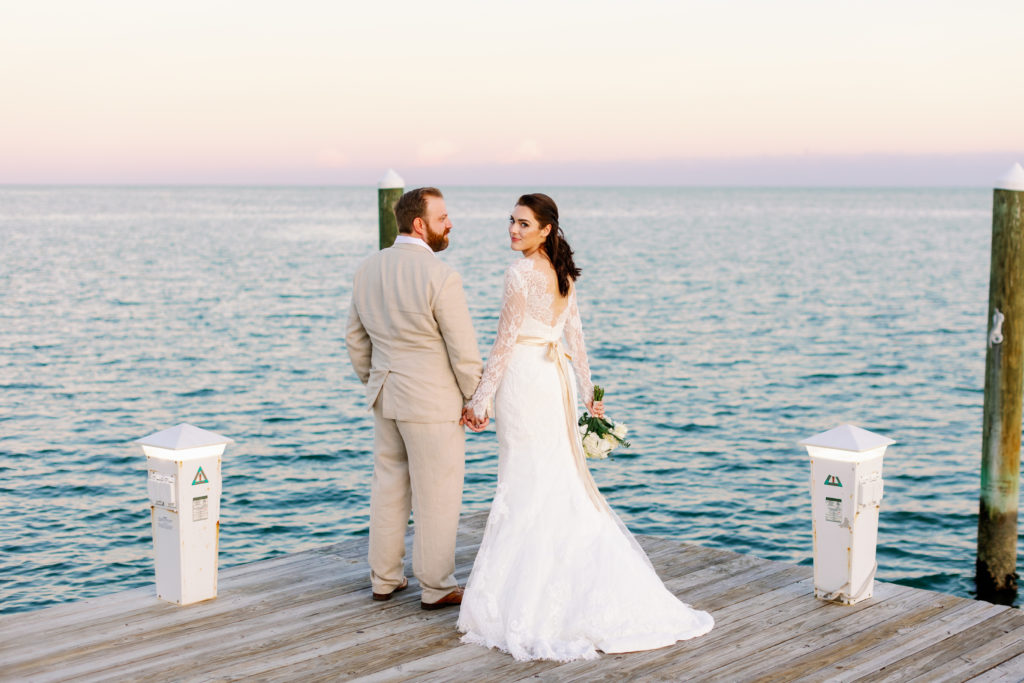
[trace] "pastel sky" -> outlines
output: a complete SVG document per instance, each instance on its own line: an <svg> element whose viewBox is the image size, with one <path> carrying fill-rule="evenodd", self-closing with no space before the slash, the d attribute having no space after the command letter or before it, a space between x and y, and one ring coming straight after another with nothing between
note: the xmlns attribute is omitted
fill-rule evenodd
<svg viewBox="0 0 1024 683"><path fill-rule="evenodd" d="M473 2L469 0L229 2L217 0L167 2L36 0L4 4L0 26L0 183L276 183L373 184L392 166L409 181L489 184L536 179L551 183L782 184L989 184L1011 164L1024 158L1024 1L683 0Z"/></svg>

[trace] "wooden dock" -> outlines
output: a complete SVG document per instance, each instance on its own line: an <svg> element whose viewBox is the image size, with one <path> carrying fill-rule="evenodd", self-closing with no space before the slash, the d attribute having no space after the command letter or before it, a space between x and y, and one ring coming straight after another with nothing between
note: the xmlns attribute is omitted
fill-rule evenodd
<svg viewBox="0 0 1024 683"><path fill-rule="evenodd" d="M847 608L815 600L810 569L660 538L639 539L668 587L686 601L715 615L716 627L709 635L652 652L602 656L596 661L520 663L499 652L458 642L456 608L429 612L419 609L417 585L388 602L371 602L363 538L221 570L218 599L184 608L159 602L151 586L37 611L0 616L0 679L14 681L91 680L200 681L246 679L293 681L348 680L499 681L538 678L544 680L835 681L1019 681L1024 679L1024 616L1020 610L877 581L874 598ZM463 518L457 554L458 578L464 583L479 544L485 516L479 513Z"/></svg>

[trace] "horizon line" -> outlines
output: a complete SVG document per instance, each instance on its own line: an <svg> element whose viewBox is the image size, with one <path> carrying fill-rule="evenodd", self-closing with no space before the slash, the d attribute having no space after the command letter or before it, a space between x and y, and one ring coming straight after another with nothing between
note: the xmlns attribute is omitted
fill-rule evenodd
<svg viewBox="0 0 1024 683"><path fill-rule="evenodd" d="M425 165L420 163L383 163L378 166L359 165L331 167L291 163L257 167L143 168L140 164L134 167L49 170L38 168L27 172L23 168L0 174L0 187L42 186L204 187L213 186L236 187L373 187L393 168L408 186L435 185L478 187L503 187L527 185L545 185L563 187L743 187L772 188L799 187L892 187L915 188L951 187L978 188L994 186L1006 171L1024 159L1024 150L1017 151L926 154L793 155L606 161L524 161L513 164L459 163Z"/></svg>

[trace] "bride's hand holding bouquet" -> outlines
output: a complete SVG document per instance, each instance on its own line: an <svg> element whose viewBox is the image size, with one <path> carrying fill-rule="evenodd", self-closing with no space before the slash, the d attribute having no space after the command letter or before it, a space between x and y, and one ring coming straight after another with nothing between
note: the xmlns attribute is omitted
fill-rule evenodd
<svg viewBox="0 0 1024 683"><path fill-rule="evenodd" d="M603 403L604 390L600 386L594 385L594 398L586 404L588 411L581 416L578 423L583 444L585 455L590 459L606 459L611 451L620 446L629 447L630 443L624 439L628 429L623 423L616 424L606 418Z"/></svg>

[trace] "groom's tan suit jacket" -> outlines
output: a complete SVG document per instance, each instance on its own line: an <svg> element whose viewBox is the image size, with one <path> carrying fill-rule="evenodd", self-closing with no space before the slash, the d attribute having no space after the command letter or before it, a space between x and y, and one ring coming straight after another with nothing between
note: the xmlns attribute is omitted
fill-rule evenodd
<svg viewBox="0 0 1024 683"><path fill-rule="evenodd" d="M465 464L465 431L459 423L464 402L471 397L481 377L482 365L459 274L428 249L417 244L398 243L367 258L355 273L346 339L352 365L366 388L366 403L374 411L374 471L371 494L369 561L374 593L390 593L404 582L404 539L411 510L414 518L413 571L421 584L423 602L436 602L457 588L454 559Z"/></svg>
<svg viewBox="0 0 1024 683"><path fill-rule="evenodd" d="M369 257L356 272L346 340L352 365L366 387L368 408L380 397L383 418L419 423L459 421L464 404L472 395L481 377L482 364L459 273L429 251L415 244L396 244Z"/></svg>

